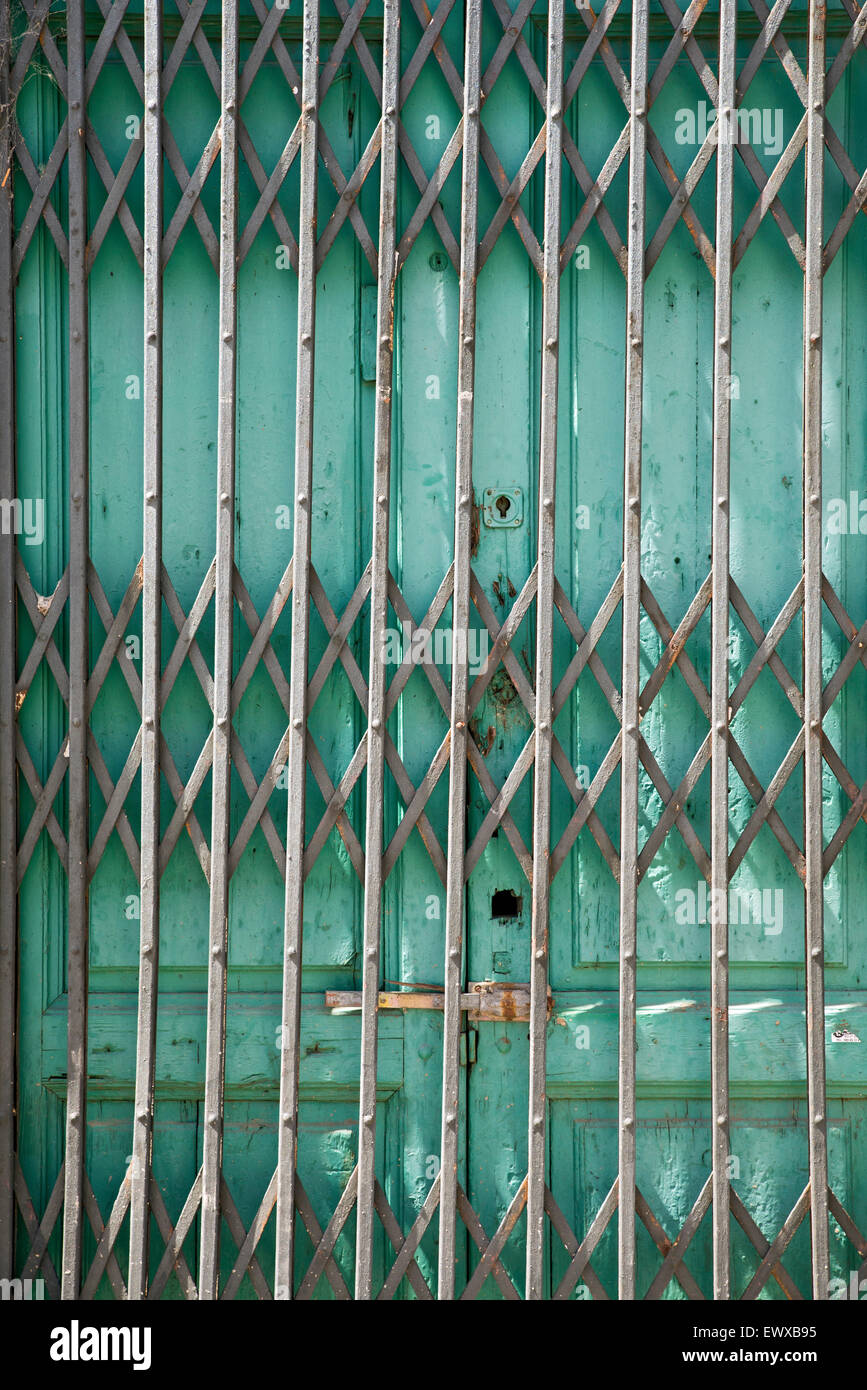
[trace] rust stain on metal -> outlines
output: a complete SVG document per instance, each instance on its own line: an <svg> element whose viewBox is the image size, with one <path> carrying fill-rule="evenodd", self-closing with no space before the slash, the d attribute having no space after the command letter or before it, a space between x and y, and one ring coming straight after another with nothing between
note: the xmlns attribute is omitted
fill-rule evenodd
<svg viewBox="0 0 867 1390"><path fill-rule="evenodd" d="M474 494L472 503L471 520L471 532L470 553L472 558L476 557L480 541L480 510Z"/></svg>

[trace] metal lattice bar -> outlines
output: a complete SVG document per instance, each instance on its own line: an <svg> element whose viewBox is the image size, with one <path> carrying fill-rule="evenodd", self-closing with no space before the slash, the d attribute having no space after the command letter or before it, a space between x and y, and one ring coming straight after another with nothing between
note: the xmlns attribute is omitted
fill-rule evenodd
<svg viewBox="0 0 867 1390"><path fill-rule="evenodd" d="M313 385L315 354L315 282L317 159L319 111L318 53L319 43L319 0L304 0L304 56L302 82L300 132L301 189L299 213L297 367L291 674L287 766L290 790L288 807L284 939L275 1281L275 1298L290 1298L293 1292L296 1218L295 1193L296 1180L302 953L309 629L309 604L313 465Z"/></svg>
<svg viewBox="0 0 867 1390"><path fill-rule="evenodd" d="M722 0L720 12L718 127L723 137L717 146L716 270L715 274L712 523L712 651L710 731L711 779L711 926L712 1184L715 1299L729 1299L731 1290L728 1156L729 1152L728 917L729 855L728 731L729 711L729 514L730 498L731 380L733 189L734 144L731 138L735 109L735 71L737 24L737 0Z"/></svg>
<svg viewBox="0 0 867 1390"><path fill-rule="evenodd" d="M218 1295L223 1139L229 887L228 863L231 801L233 580L234 572L237 288L236 279L238 156L238 0L224 0L222 11L220 161L220 238L218 404L215 614L211 864L201 1234L199 1298L215 1299Z"/></svg>
<svg viewBox="0 0 867 1390"><path fill-rule="evenodd" d="M81 1281L87 1088L88 959L88 743L89 711L87 701L88 665L88 562L89 522L88 409L89 385L86 247L87 239L87 174L85 144L86 106L84 0L72 0L68 7L68 67L69 269L68 282L69 304L69 619L70 623L68 773L69 784L68 883L68 1071L64 1185L62 1297L77 1298Z"/></svg>
<svg viewBox="0 0 867 1390"><path fill-rule="evenodd" d="M386 737L386 669L377 636L388 627L389 520L391 503L392 385L394 350L394 318L396 219L400 62L400 8L398 0L385 0L381 102L380 202L376 332L377 340L373 478L373 526L370 606L371 630L368 695L367 794L362 962L362 1028L360 1069L355 1298L372 1299L378 1021L377 998L379 986L382 918L384 773Z"/></svg>
<svg viewBox="0 0 867 1390"><path fill-rule="evenodd" d="M638 0L633 11L630 91L623 94L630 112L629 227L627 250L625 459L623 507L624 526L623 563L621 761L619 1001L620 1016L618 1082L619 1114L618 1175L619 1298L635 1298L636 1086L635 1039L638 862L639 728L639 636L641 593L641 468L644 324L645 164L647 141L647 84L648 0Z"/></svg>
<svg viewBox="0 0 867 1390"><path fill-rule="evenodd" d="M17 939L17 838L15 785L16 681L16 550L14 534L0 535L0 768L0 1240L0 1278L11 1278L14 1272L15 1184L15 1067ZM12 180L13 141L11 123L0 115L0 493L7 498L16 497L15 464L14 282L12 270L13 225ZM9 105L11 40L9 6L0 4L0 113Z"/></svg>
<svg viewBox="0 0 867 1390"><path fill-rule="evenodd" d="M465 907L467 758L469 710L467 644L459 635L469 632L472 534L471 514L476 334L476 305L481 38L482 0L468 0L464 70L463 147L461 205L458 397L455 477L454 589L452 601L453 651L458 653L452 669L450 721L452 742L450 750L444 982L445 986L439 1211L438 1298L450 1300L455 1296L460 1073L461 997Z"/></svg>
<svg viewBox="0 0 867 1390"><path fill-rule="evenodd" d="M813 1297L827 1299L829 1272L828 1171L825 1067L822 733L822 373L825 52L825 0L810 0L806 169L806 260L804 278L804 461L803 484L804 532L804 771L806 890L806 945L807 1083Z"/></svg>
<svg viewBox="0 0 867 1390"><path fill-rule="evenodd" d="M144 1299L147 1291L154 1104L159 943L160 839L161 643L162 615L162 272L163 187L162 108L163 30L161 7L148 6L145 15L144 100L143 122L145 199L144 229L143 514L142 618L143 636L142 722L141 915L134 1130L130 1204L130 1244L128 1286L130 1300Z"/></svg>
<svg viewBox="0 0 867 1390"><path fill-rule="evenodd" d="M543 1298L544 1206L546 1138L546 1048L549 959L551 770L553 730L552 650L553 646L558 380L560 337L560 235L562 162L564 0L554 0L549 8L545 136L546 140L542 326L541 419L538 485L538 572L537 589L533 859L530 976L531 987L529 1081L526 1299Z"/></svg>

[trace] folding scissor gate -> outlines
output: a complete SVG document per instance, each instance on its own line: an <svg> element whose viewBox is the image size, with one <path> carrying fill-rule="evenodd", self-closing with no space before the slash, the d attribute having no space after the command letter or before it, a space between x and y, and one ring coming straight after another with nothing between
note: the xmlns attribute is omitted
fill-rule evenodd
<svg viewBox="0 0 867 1390"><path fill-rule="evenodd" d="M608 0L597 12L581 0L381 0L4 0L0 9L0 853L0 1270L58 1298L819 1298L849 1296L867 1274L867 855L867 470L867 280L867 10L852 0Z"/></svg>

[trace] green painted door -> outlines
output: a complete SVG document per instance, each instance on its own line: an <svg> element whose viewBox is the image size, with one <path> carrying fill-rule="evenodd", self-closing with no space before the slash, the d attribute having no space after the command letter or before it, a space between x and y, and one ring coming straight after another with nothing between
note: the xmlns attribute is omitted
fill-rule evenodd
<svg viewBox="0 0 867 1390"><path fill-rule="evenodd" d="M387 638L394 756L386 770L381 989L414 993L443 987L448 792L450 590L443 587L454 557L460 157L421 205L460 122L453 75L462 69L465 7L401 4L401 122L411 149L399 169L389 635L370 631L379 182L372 73L382 66L382 6L365 11L352 43L343 29L348 7L323 5L297 1279L300 1291L328 1299L353 1292L356 1213L321 1247L358 1162L360 1017L355 1005L325 1000L361 988L366 776L362 746L371 647ZM668 68L653 94L652 124L663 152L647 169L636 1094L638 1296L712 1297L711 1221L707 1200L714 1115L710 1104L710 632L714 160L692 194L688 223L674 188L697 159L710 100L673 5L651 10L650 69ZM582 212L627 120L616 72L629 67L629 6L595 42L565 120L587 185L564 163L555 610L545 1296L617 1297L618 959L627 158L607 185L602 214ZM741 1297L807 1186L801 576L803 173L794 172L744 242L732 276L730 723L741 760L729 767L732 1294ZM274 1197L267 1197L277 1158L287 800L298 234L298 163L290 167L271 218L259 202L298 118L284 55L301 71L301 19L290 5L244 96L239 190L233 732L221 1287L229 1296L262 1297L274 1290ZM195 1292L202 1160L211 824L218 336L220 3L166 10L166 115L176 153L165 162L160 1010L157 1045L150 1270L152 1292L179 1298ZM114 1298L128 1276L128 1220L116 1203L131 1160L141 893L142 5L118 5L115 44L98 46L104 14L87 10L90 373L90 976L85 1291ZM475 756L467 781L464 980L526 983L530 978L542 288L533 250L543 235L544 158L521 183L517 213L501 207L543 125L547 4L521 5L518 42L500 3L483 5L482 72L493 64L479 184L472 630L468 643ZM51 55L65 51L61 18L16 101L18 125L33 162L15 164L18 492L46 500L42 544L19 537L19 726L18 1270L40 1268L55 1293L67 1070L66 790L69 454L64 170L34 217L32 184L48 166L68 113ZM824 788L827 1141L831 1192L859 1230L867 1230L863 612L867 537L858 528L867 412L863 292L867 254L862 216L836 251L824 278ZM464 1022L458 1179L457 1288L485 1298L524 1296L529 1036L527 1020ZM375 1286L381 1287L440 1170L443 1015L436 1009L382 1010L377 1075ZM733 188L736 231L795 133L804 111L790 72L806 61L806 9L790 5L782 30L789 73L772 45L751 60L764 9L742 7L737 66L756 70L742 101L760 113L752 165L739 160ZM828 107L852 165L867 166L863 53L845 68ZM762 1298L810 1297L810 1230L803 1211ZM423 1233L398 1298L436 1292L438 1218ZM861 1268L857 1244L831 1204L831 1277ZM826 237L852 198L842 161L828 163ZM241 7L241 71L256 55L265 4ZM566 72L587 51L590 11L568 13ZM400 665L417 629L432 631L430 660ZM682 1264L667 1252L695 1209L695 1231ZM852 23L829 10L829 65ZM482 1249L511 1211L518 1217L475 1277ZM697 40L716 55L717 13L697 21ZM105 193L126 160L133 167L121 201ZM590 1261L570 1262L607 1212ZM371 167L348 216L351 171ZM198 201L182 194L197 169L203 182Z"/></svg>

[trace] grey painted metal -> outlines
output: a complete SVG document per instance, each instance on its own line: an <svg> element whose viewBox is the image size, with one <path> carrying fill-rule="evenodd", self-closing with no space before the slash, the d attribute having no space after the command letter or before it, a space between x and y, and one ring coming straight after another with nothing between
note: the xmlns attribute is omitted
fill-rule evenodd
<svg viewBox="0 0 867 1390"><path fill-rule="evenodd" d="M384 0L378 277L377 286L377 343L373 486L373 524L367 750L367 783L362 978L363 997L359 1105L359 1135L355 1299L372 1299L376 1118L376 1083L378 1028L377 997L379 987L383 849L384 759L386 740L386 668L378 635L387 628L389 563L389 526L391 467L392 387L394 336L395 249L400 67L400 0Z"/></svg>
<svg viewBox="0 0 867 1390"><path fill-rule="evenodd" d="M319 116L319 0L305 0L300 132L299 286L298 295L292 631L289 710L290 720L287 761L288 801L286 876L284 912L284 944L275 1272L274 1295L281 1300L293 1297L296 1214L295 1198L302 973L308 659L309 647L310 565L313 465L313 433L315 341L317 151Z"/></svg>
<svg viewBox="0 0 867 1390"><path fill-rule="evenodd" d="M721 0L720 23L717 170L713 409L711 677L711 1033L713 1249L715 1300L730 1298L729 1127L728 962L729 807L728 788L729 661L729 539L733 196L734 134L738 117L735 109L737 0Z"/></svg>
<svg viewBox="0 0 867 1390"><path fill-rule="evenodd" d="M153 1132L158 974L160 877L160 756L162 584L162 276L161 259L163 218L162 79L162 7L158 3L145 5L143 134L144 140L143 509L141 857L140 936L135 1099L130 1205L129 1298L136 1301L146 1296L148 1279L148 1248Z"/></svg>
<svg viewBox="0 0 867 1390"><path fill-rule="evenodd" d="M210 903L202 1195L200 1238L199 1299L210 1300L218 1295L224 1108L225 1038L227 973L232 712L232 654L234 554L236 376L236 288L238 141L238 0L223 0L221 57L220 249L215 621Z"/></svg>
<svg viewBox="0 0 867 1390"><path fill-rule="evenodd" d="M628 206L624 484L624 527L623 556L621 787L618 1118L618 1288L621 1301L635 1298L636 1032L635 1010L637 938L640 656L639 647L641 592L641 470L644 307L645 207L648 0L637 0L633 8L631 55L630 155Z"/></svg>
<svg viewBox="0 0 867 1390"><path fill-rule="evenodd" d="M14 1272L15 1180L15 1062L17 939L17 821L15 730L16 640L16 539L11 529L0 536L0 1278L11 1278ZM0 7L0 497L16 497L14 386L14 279L12 271L13 222L12 189L12 128L9 116L11 20L9 0L2 0Z"/></svg>
<svg viewBox="0 0 867 1390"><path fill-rule="evenodd" d="M472 477L476 330L476 284L478 253L478 192L482 0L469 0L466 13L464 84L457 420L455 486L455 516L452 669L450 722L451 748L447 858L441 1155L439 1182L440 1206L438 1266L438 1297L447 1301L455 1297L455 1259L461 1075L460 1060L463 931L465 906L468 683L467 644L460 635L469 632L473 481Z"/></svg>
<svg viewBox="0 0 867 1390"><path fill-rule="evenodd" d="M546 1106L546 1043L548 1007L552 732L553 711L552 658L554 609L557 424L560 317L560 236L563 128L563 0L551 0L548 19L545 174L537 570L535 745L530 983L531 989L530 1018L526 1283L526 1300L542 1299L544 1292Z"/></svg>
<svg viewBox="0 0 867 1390"><path fill-rule="evenodd" d="M69 806L68 859L68 973L67 1096L63 1222L62 1297L70 1300L78 1296L81 1275L86 1119L88 955L88 723L87 690L88 667L88 533L89 529L88 462L88 327L86 253L87 231L86 106L84 0L71 0L67 7L68 97L69 258L68 265L69 317L69 475L70 497L69 544L69 691L68 778Z"/></svg>
<svg viewBox="0 0 867 1390"><path fill-rule="evenodd" d="M804 529L804 757L805 833L807 1078L813 1297L819 1300L828 1298L829 1263L828 1174L825 1068L822 765L822 371L825 54L825 0L810 0L809 14L806 173L806 259L804 281L804 458L803 481Z"/></svg>

